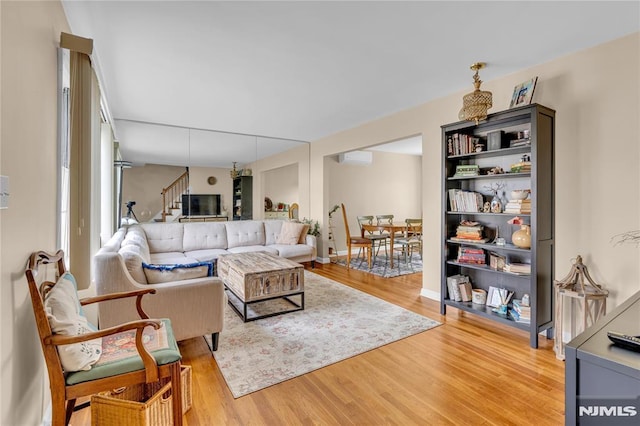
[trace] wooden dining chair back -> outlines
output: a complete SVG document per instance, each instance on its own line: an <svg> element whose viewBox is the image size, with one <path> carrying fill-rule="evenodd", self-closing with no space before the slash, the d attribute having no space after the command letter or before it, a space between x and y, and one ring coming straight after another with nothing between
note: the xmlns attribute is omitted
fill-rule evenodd
<svg viewBox="0 0 640 426"><path fill-rule="evenodd" d="M298 203L292 203L289 208L289 215L288 213L289 219L298 219L299 217L299 207Z"/></svg>
<svg viewBox="0 0 640 426"><path fill-rule="evenodd" d="M364 216L357 216L357 220L360 228L361 234L364 238L371 240L372 245L372 249L377 257L380 249L384 244L385 250L385 256L388 256L387 251L387 246L386 241L388 237L382 230L373 230L372 231L370 227L369 230L363 229L363 225L374 225L374 215L368 215Z"/></svg>
<svg viewBox="0 0 640 426"><path fill-rule="evenodd" d="M37 329L49 376L52 405L52 426L67 426L74 410L77 398L128 386L148 384L149 393L160 380L171 381L173 425L182 425L182 399L180 353L168 320L150 319L142 309L142 295L156 293L153 289L78 299L75 277L65 269L63 251L59 250L54 255L40 250L30 255L25 273L29 289ZM84 305L116 299L124 297L136 297L136 306L142 319L98 331L86 318L82 309ZM155 348L142 341L150 339L156 343ZM45 280L49 276L54 276L53 280Z"/></svg>
<svg viewBox="0 0 640 426"><path fill-rule="evenodd" d="M403 236L395 238L394 243L394 251L398 251L398 265L400 265L399 258L401 253L404 256L405 262L411 264L413 254L416 250L420 253L420 257L422 260L422 219L406 219L405 222L406 227Z"/></svg>
<svg viewBox="0 0 640 426"><path fill-rule="evenodd" d="M372 240L365 238L360 235L356 236L352 236L350 233L347 215L346 210L343 203L341 207L345 229L347 249L347 268L350 268L351 260L351 252L353 248L363 248L367 257L368 266L371 270L372 244Z"/></svg>

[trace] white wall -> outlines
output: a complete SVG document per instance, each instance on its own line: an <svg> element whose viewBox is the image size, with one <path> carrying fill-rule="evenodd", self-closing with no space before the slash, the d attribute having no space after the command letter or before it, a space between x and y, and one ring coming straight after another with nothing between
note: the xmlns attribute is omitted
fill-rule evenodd
<svg viewBox="0 0 640 426"><path fill-rule="evenodd" d="M493 92L493 112L508 109L514 86L536 75L539 81L532 101L556 109L556 215L555 277L563 278L569 270L572 259L581 254L594 279L610 290L609 305L611 309L640 289L640 249L634 246L616 246L610 241L613 236L624 231L640 229L640 174L638 166L640 158L640 130L638 125L640 92L640 32L496 80L484 82L482 88ZM425 236L424 250L423 294L437 297L440 290L440 262L441 160L442 156L441 125L457 121L463 95L472 90L471 84L467 90L391 115L311 143L311 189L322 190L321 202L312 202L311 216L327 219L327 210L331 208L330 179L324 167L323 157L417 134L423 135L422 184L423 215Z"/></svg>
<svg viewBox="0 0 640 426"><path fill-rule="evenodd" d="M60 3L56 1L40 2L15 2L1 1L0 5L1 17L1 105L0 173L10 177L10 209L0 211L0 305L1 311L0 344L0 425L32 425L41 423L44 409L50 400L45 368L24 273L27 259L31 252L38 250L56 251L56 236L57 116L57 49L61 31L70 32Z"/></svg>

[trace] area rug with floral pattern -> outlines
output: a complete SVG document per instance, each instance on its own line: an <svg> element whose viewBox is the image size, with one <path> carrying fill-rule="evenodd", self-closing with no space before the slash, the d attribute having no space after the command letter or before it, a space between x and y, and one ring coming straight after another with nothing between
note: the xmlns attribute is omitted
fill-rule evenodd
<svg viewBox="0 0 640 426"><path fill-rule="evenodd" d="M228 305L225 314L225 326L220 334L218 350L213 355L233 395L237 398L390 343L438 326L440 323L339 283L305 270L305 309L245 323ZM288 301L272 300L252 305L249 317L277 309L289 309ZM211 344L210 336L205 336L206 341Z"/></svg>
<svg viewBox="0 0 640 426"><path fill-rule="evenodd" d="M418 255L414 255L405 259L403 256L394 255L394 264L391 268L389 260L384 254L380 254L374 257L373 255L371 268L369 268L368 262L362 255L358 257L354 255L351 260L350 268L370 273L387 278L422 272L423 268L422 258ZM346 257L342 257L337 260L338 264L346 266Z"/></svg>

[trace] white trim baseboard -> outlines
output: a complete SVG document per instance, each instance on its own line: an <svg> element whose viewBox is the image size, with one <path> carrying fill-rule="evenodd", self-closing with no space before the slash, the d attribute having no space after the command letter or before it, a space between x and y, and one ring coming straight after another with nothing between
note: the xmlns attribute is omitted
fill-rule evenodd
<svg viewBox="0 0 640 426"><path fill-rule="evenodd" d="M439 302L440 300L440 292L433 291L428 289L422 288L420 294L422 296Z"/></svg>

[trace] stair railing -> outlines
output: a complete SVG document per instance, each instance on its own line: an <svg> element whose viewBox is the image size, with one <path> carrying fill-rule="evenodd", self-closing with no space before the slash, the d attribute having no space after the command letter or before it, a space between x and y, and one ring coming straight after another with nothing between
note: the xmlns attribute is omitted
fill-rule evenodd
<svg viewBox="0 0 640 426"><path fill-rule="evenodd" d="M176 205L181 201L181 196L186 193L187 193L189 185L189 168L187 167L185 172L170 184L167 188L163 188L161 193L162 197L162 222L166 222L166 217L171 215L171 209L180 208Z"/></svg>

